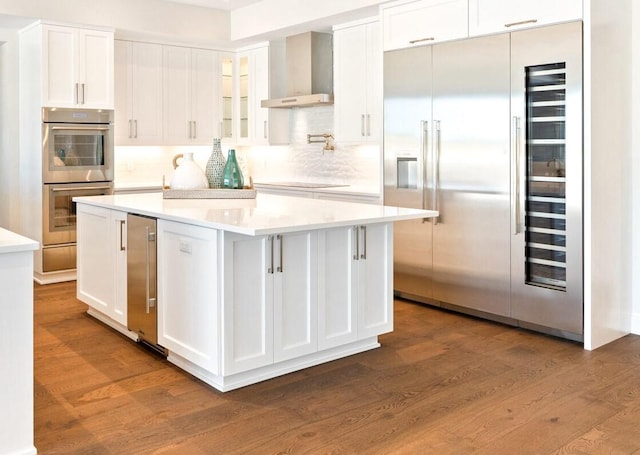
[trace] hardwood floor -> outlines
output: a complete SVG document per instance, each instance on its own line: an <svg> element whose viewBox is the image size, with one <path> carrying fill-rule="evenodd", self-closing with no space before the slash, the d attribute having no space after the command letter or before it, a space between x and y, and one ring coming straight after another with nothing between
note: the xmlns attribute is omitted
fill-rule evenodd
<svg viewBox="0 0 640 455"><path fill-rule="evenodd" d="M579 344L402 301L396 301L395 332L381 337L382 348L222 394L85 314L86 306L75 299L75 282L35 287L35 443L39 454L346 454L465 454L578 454L591 453L640 454L640 336L629 336L590 353Z"/></svg>

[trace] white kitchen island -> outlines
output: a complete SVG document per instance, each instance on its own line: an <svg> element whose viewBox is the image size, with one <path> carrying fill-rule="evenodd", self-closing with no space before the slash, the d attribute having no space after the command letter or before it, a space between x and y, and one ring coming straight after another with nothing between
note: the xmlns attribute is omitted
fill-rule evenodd
<svg viewBox="0 0 640 455"><path fill-rule="evenodd" d="M78 298L89 305L90 314L135 340L138 334L127 330L126 279L126 215L130 213L157 218L157 272L158 344L168 351L167 359L219 390L226 391L380 346L377 335L393 330L393 221L437 216L437 212L357 203L260 194L254 199L163 199L161 192L76 198L78 221Z"/></svg>
<svg viewBox="0 0 640 455"><path fill-rule="evenodd" d="M34 252L39 246L38 242L0 228L0 310L2 314L0 321L0 362L3 370L0 374L0 453L33 454L37 452L34 446L34 375L33 336L34 332L33 317L33 274Z"/></svg>

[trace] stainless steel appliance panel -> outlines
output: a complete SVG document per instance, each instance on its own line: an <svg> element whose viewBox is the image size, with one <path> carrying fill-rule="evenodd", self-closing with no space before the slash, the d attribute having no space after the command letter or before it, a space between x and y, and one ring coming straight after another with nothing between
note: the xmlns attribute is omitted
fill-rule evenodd
<svg viewBox="0 0 640 455"><path fill-rule="evenodd" d="M76 243L71 244L55 245L43 245L42 250L43 272L51 272L63 270L71 270L76 268Z"/></svg>
<svg viewBox="0 0 640 455"><path fill-rule="evenodd" d="M580 339L583 327L582 162L582 22L576 22L513 33L511 38L512 70L512 112L514 128L514 198L512 248L512 316L517 319L566 332L565 337Z"/></svg>
<svg viewBox="0 0 640 455"><path fill-rule="evenodd" d="M432 188L426 175L431 171L430 123L431 117L431 49L426 47L387 52L384 57L384 204L414 208L433 208ZM411 220L394 223L394 289L396 294L419 300L431 297L432 243L432 223L428 220Z"/></svg>
<svg viewBox="0 0 640 455"><path fill-rule="evenodd" d="M156 219L135 215L127 214L127 304L128 316L127 323L128 329L138 334L140 339L157 346L157 306L156 302L157 276Z"/></svg>
<svg viewBox="0 0 640 455"><path fill-rule="evenodd" d="M109 181L113 180L114 152L113 110L72 109L54 108L43 108L42 114L43 120L42 128L43 146L43 177L44 183L65 183L76 182Z"/></svg>
<svg viewBox="0 0 640 455"><path fill-rule="evenodd" d="M510 73L509 34L501 34L474 39L451 42L433 46L433 129L435 208L441 213L434 226L433 241L433 297L437 300L504 316L509 316L510 248L510 165L509 151Z"/></svg>
<svg viewBox="0 0 640 455"><path fill-rule="evenodd" d="M43 246L66 244L76 244L76 205L72 197L113 194L113 182L99 182L97 183L82 183L48 184L43 185Z"/></svg>

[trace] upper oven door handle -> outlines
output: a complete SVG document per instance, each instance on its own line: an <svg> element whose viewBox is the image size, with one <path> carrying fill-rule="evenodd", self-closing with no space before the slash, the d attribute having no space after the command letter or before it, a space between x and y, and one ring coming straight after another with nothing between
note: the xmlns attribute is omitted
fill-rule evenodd
<svg viewBox="0 0 640 455"><path fill-rule="evenodd" d="M53 130L80 130L101 131L109 131L111 127L99 127L79 126L55 126L50 128Z"/></svg>
<svg viewBox="0 0 640 455"><path fill-rule="evenodd" d="M86 186L88 187L84 187L62 188L51 188L52 193L53 192L68 192L79 191L98 190L111 189L111 187L109 186L96 186L92 187L90 186Z"/></svg>

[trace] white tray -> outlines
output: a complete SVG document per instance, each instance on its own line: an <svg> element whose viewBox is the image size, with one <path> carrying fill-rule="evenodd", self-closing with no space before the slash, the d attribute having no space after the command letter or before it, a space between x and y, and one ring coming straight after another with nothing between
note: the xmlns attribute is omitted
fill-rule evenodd
<svg viewBox="0 0 640 455"><path fill-rule="evenodd" d="M192 189L188 190L176 189L163 189L163 198L166 199L252 199L256 198L257 192L255 189Z"/></svg>

